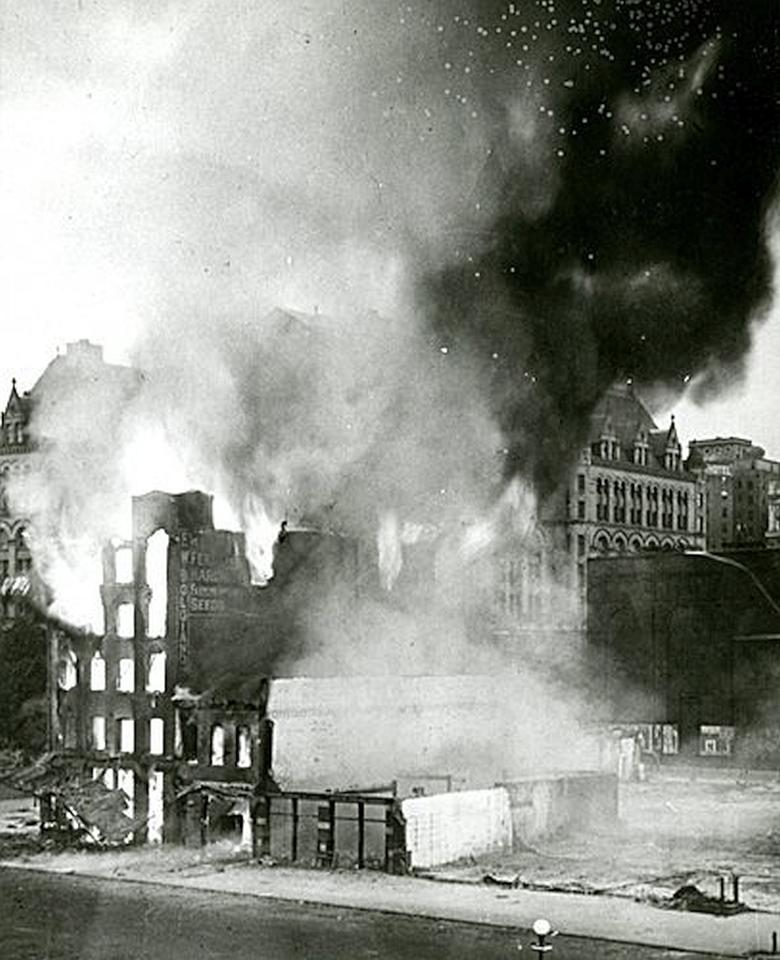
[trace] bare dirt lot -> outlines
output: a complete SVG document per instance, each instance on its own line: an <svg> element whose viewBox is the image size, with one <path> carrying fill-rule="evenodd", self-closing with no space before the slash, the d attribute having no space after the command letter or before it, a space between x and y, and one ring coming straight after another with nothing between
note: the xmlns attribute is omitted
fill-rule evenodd
<svg viewBox="0 0 780 960"><path fill-rule="evenodd" d="M683 885L692 884L708 895L720 896L719 877L726 878L725 891L727 900L733 895L732 876L739 876L739 899L752 908L780 912L780 779L773 774L747 775L726 771L708 775L694 771L684 774L659 774L645 782L620 784L620 821L612 832L572 837L561 836L510 855L485 858L441 871L454 879L477 879L491 873L505 881L515 878L519 885L594 893L605 893L637 899L665 901Z"/></svg>

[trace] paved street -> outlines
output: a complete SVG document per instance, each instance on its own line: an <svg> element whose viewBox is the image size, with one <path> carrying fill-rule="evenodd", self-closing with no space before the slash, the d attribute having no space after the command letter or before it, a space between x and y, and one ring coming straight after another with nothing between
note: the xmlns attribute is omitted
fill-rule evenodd
<svg viewBox="0 0 780 960"><path fill-rule="evenodd" d="M420 960L439 958L494 960L516 957L518 942L527 945L532 939L528 932L375 913L108 880L0 869L0 954L6 960L134 960L138 958L257 960L318 960L360 958ZM691 954L573 938L558 938L551 956L557 960L659 960L668 956L683 960ZM523 955L536 955L525 947Z"/></svg>

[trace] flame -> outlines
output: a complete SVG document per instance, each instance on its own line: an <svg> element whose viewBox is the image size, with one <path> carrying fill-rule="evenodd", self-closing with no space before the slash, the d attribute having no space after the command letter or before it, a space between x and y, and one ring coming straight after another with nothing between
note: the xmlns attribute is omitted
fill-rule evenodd
<svg viewBox="0 0 780 960"><path fill-rule="evenodd" d="M509 523L513 531L520 539L527 539L537 521L536 499L530 486L519 477L515 477L507 486L501 496L486 515L466 526L460 536L459 551L465 561L473 560L480 553L491 548Z"/></svg>
<svg viewBox="0 0 780 960"><path fill-rule="evenodd" d="M263 585L273 578L274 547L278 539L283 517L273 518L260 497L253 493L246 495L237 510L232 507L230 499L219 491L214 498L214 515L215 525L220 528L243 530L246 540L246 556L250 565L252 581Z"/></svg>
<svg viewBox="0 0 780 960"><path fill-rule="evenodd" d="M33 532L30 536L30 546L37 568L42 579L52 591L53 599L48 611L53 616L97 634L104 633L104 614L99 587L102 580L101 551L89 535L53 540L38 540Z"/></svg>

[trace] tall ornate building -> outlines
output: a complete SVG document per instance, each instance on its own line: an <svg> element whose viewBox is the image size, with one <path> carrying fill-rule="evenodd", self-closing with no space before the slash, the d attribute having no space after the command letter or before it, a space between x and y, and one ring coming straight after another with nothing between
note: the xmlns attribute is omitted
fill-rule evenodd
<svg viewBox="0 0 780 960"><path fill-rule="evenodd" d="M650 551L704 550L706 534L706 496L704 480L684 462L674 417L667 428L659 428L629 383L615 386L605 396L592 415L587 441L574 468L553 496L540 506L540 522L531 536L501 557L498 602L504 621L514 621L517 630L540 632L581 631L584 621L588 557Z"/></svg>
<svg viewBox="0 0 780 960"><path fill-rule="evenodd" d="M600 403L592 418L588 444L569 483L566 506L567 549L574 556L660 550L704 549L706 529L705 492L699 477L684 463L674 417L667 428L659 428L630 384L615 386Z"/></svg>
<svg viewBox="0 0 780 960"><path fill-rule="evenodd" d="M15 597L27 590L27 579L31 566L31 558L25 535L27 526L27 519L13 514L9 505L8 488L10 483L22 481L31 468L32 441L29 429L32 401L29 393L19 394L15 379L0 423L0 618L13 618L16 609Z"/></svg>
<svg viewBox="0 0 780 960"><path fill-rule="evenodd" d="M732 437L716 438L695 440L690 443L689 469L702 477L707 489L708 507L707 530L707 548L715 552L724 549L763 546L770 531L769 541L774 542L776 538L774 511L769 505L777 498L775 493L780 479L780 463L767 458L764 450L748 439Z"/></svg>

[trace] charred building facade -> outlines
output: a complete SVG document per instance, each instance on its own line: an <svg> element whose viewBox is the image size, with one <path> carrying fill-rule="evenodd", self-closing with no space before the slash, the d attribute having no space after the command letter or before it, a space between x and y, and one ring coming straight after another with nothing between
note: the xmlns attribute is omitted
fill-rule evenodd
<svg viewBox="0 0 780 960"><path fill-rule="evenodd" d="M240 812L248 825L249 795L270 771L270 726L264 717L268 685L262 673L262 656L258 655L255 672L247 678L240 697L209 682L209 647L223 647L255 625L255 590L251 585L242 534L213 529L211 497L198 493L175 495L153 493L133 499L133 540L113 543L104 549L102 598L106 631L101 637L55 630L51 747L78 777L102 780L109 790L121 790L131 803L128 811L136 841L185 840L200 833L204 786L211 785L218 795L244 801Z"/></svg>

